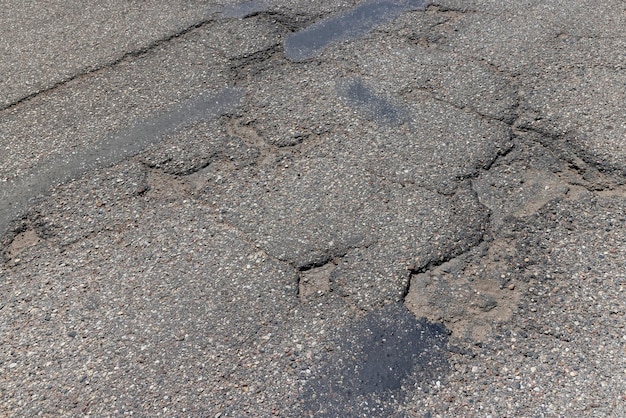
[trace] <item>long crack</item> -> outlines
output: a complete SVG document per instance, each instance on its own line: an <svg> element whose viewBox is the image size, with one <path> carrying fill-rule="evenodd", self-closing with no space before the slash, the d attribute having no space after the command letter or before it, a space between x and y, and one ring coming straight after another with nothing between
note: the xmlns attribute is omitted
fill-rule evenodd
<svg viewBox="0 0 626 418"><path fill-rule="evenodd" d="M29 101L43 94L49 93L73 81L114 67L130 59L136 58L148 53L171 41L195 30L203 27L215 21L215 18L208 18L194 23L178 31L152 41L146 45L125 53L110 61L91 68L88 67L72 75L62 79L54 83L49 86L23 96L7 104L0 106L0 112L11 109L21 104Z"/></svg>

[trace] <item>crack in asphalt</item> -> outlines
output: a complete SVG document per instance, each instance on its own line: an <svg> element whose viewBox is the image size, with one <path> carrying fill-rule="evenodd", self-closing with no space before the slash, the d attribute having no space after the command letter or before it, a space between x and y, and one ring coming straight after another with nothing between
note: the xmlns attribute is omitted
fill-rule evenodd
<svg viewBox="0 0 626 418"><path fill-rule="evenodd" d="M606 166L597 162L583 150L577 149L573 143L567 139L570 133L559 134L531 126L525 123L519 124L520 118L511 124L515 136L523 141L531 141L538 144L554 153L556 157L566 164L568 168L574 171L579 179L579 182L569 184L580 185L592 192L615 188L623 185L624 181L620 182L618 177L622 174L623 168ZM527 135L528 133L535 134L534 137Z"/></svg>
<svg viewBox="0 0 626 418"><path fill-rule="evenodd" d="M509 126L511 134L523 141L533 141L552 151L575 172L580 179L580 185L594 192L615 188L621 184L604 176L604 171L616 171L620 169L603 166L581 150L572 150L573 145L567 139L567 134L555 134L524 122L520 110L524 104L518 93L512 94L516 100L512 111L513 117L494 117L481 112L469 105L463 106L452 100L445 100L429 88L414 88L438 101L485 119L504 123ZM284 53L290 61L297 62L311 58L332 42L345 39L346 33L343 29L317 43L307 44L299 38L311 35L308 31L328 31L328 22L336 24L351 13L357 13L352 9L342 14L320 21L293 35L283 43L278 42L264 49L248 55L231 59L232 82L236 85L247 76L257 76L254 67L265 64ZM30 94L0 108L0 112L12 108L41 94L52 91L75 79L112 67L126 60L138 57L172 40L215 21L213 17L196 23L168 36L156 40L144 47L126 53L114 60L96 68L85 70L58 82L49 87ZM359 79L347 82L338 93L355 105L375 114L382 114L382 120L394 124L403 121L402 109L395 108L391 103L369 91ZM491 210L481 202L472 184L471 190L476 194L477 200L486 210L488 229L461 248L452 247L440 257L435 257L418 267L409 268L409 278L400 298L404 302L410 290L412 276L430 271L446 263L470 253L478 246L489 243L493 236ZM246 243L262 252L267 258L288 266L293 270L297 293L303 272L322 267L344 257L352 250L359 248L367 248L370 244L327 251L320 258L298 266L270 255L239 228L216 217L215 222L236 230L240 236L246 237ZM278 20L287 29L293 31L302 27L293 16L262 10L244 15L244 18L261 15ZM456 178L457 182L479 177L494 166L497 161L512 151L515 145L498 151L496 155L482 167L478 167L472 174ZM45 181L34 173L30 179L23 179L14 185L13 189L33 188L33 183ZM450 9L434 3L429 5L426 11L441 13L448 12L467 13L469 11ZM62 183L77 173L68 171L64 174L44 174L45 178ZM15 202L26 204L5 191L3 201L15 206ZM276 154L279 148L264 143L264 150L270 154ZM66 169L71 166L82 166L75 157L64 163ZM602 179L586 180L592 167ZM0 205L0 220L6 219L7 203ZM504 74L511 79L516 77L488 64L491 71ZM209 161L186 174L191 174L207 167L213 161ZM436 189L424 188L442 195L453 196L455 192L445 194ZM358 34L365 30L370 31L371 27L366 25L357 30ZM378 1L376 5L387 5L389 1ZM44 192L41 188L34 191L36 196ZM529 137L526 133L535 133L538 138ZM145 136L156 136L152 129ZM1 231L6 225L0 224ZM148 163L144 165L153 169Z"/></svg>
<svg viewBox="0 0 626 418"><path fill-rule="evenodd" d="M431 89L427 87L412 86L399 93L405 95L410 94L415 91L418 91L427 95L434 100L451 106L461 111L473 114L485 120L501 122L512 127L515 121L519 119L518 110L520 106L519 96L515 95L516 103L508 109L513 113L509 116L496 117L482 112L470 105L463 105L459 104L453 100L449 100L442 97Z"/></svg>
<svg viewBox="0 0 626 418"><path fill-rule="evenodd" d="M444 5L436 1L431 1L426 9L427 12L434 13L441 13L454 12L462 14L475 13L479 12L477 10L468 8L469 7L459 8L448 5Z"/></svg>
<svg viewBox="0 0 626 418"><path fill-rule="evenodd" d="M66 182L80 176L94 168L110 165L137 154L151 144L158 142L161 136L193 121L219 116L237 106L243 94L241 90L234 88L227 88L216 94L205 94L170 108L150 118L140 121L92 147L48 161L32 170L23 177L6 182L0 190L0 236L5 233L11 220L27 208L31 199L45 195L47 190L53 185Z"/></svg>
<svg viewBox="0 0 626 418"><path fill-rule="evenodd" d="M292 33L309 25L316 19L323 19L325 15L300 14L296 12L289 14L274 10L266 10L249 16L248 17L258 16L266 19L283 27L288 32Z"/></svg>
<svg viewBox="0 0 626 418"><path fill-rule="evenodd" d="M473 193L478 203L483 207L487 217L485 224L488 228L483 230L481 234L468 243L468 247L464 249L453 248L448 253L432 259L419 267L411 265L407 267L409 274L409 278L406 285L403 290L401 296L400 301L404 303L409 293L413 276L431 271L442 265L471 253L476 248L485 243L489 247L489 242L493 240L492 221L492 211L479 200L478 193L470 181L470 189ZM488 172L488 169L483 170Z"/></svg>
<svg viewBox="0 0 626 418"><path fill-rule="evenodd" d="M148 53L173 40L216 21L214 18L208 18L197 22L178 31L152 41L147 45L125 53L115 59L92 68L87 68L61 80L54 83L48 87L36 91L17 99L10 103L0 106L0 112L8 110L37 97L43 94L51 92L73 81L107 69L110 69L130 59L136 58Z"/></svg>
<svg viewBox="0 0 626 418"><path fill-rule="evenodd" d="M247 76L255 76L273 59L281 59L284 51L282 44L283 43L277 42L275 44L256 52L243 56L231 59L230 71L234 73L232 77L232 82L236 85L241 81L247 78Z"/></svg>
<svg viewBox="0 0 626 418"><path fill-rule="evenodd" d="M243 19L255 16L267 10L268 5L265 1L259 0L249 0L244 2L232 5L226 5L221 12L221 16L225 18L234 18Z"/></svg>

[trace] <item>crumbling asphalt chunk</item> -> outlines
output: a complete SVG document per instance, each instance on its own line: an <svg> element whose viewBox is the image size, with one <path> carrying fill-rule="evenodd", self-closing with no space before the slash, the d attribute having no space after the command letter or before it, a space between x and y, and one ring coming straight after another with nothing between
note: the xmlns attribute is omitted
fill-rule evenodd
<svg viewBox="0 0 626 418"><path fill-rule="evenodd" d="M362 310L400 299L408 282L407 265L414 263L425 265L457 255L478 244L487 231L488 211L479 203L468 182L460 186L454 195L446 196L420 188L404 188L395 184L387 185L358 166L345 165L338 161L327 159L300 158L283 165L248 167L237 173L222 172L214 174L205 190L205 199L216 205L220 218L248 234L253 242L273 257L284 261L303 271L323 265L340 256L336 269L330 275L330 289L350 298ZM234 181L242 178L253 178L250 182Z"/></svg>
<svg viewBox="0 0 626 418"><path fill-rule="evenodd" d="M139 156L140 160L150 167L157 169L169 174L182 175L188 175L199 171L214 162L223 161L231 163L236 168L255 163L260 155L260 151L256 148L248 146L241 138L229 135L225 126L225 120L202 121L162 137L162 142L148 149Z"/></svg>
<svg viewBox="0 0 626 418"><path fill-rule="evenodd" d="M367 248L357 248L346 255L331 276L331 288L360 308L366 310L392 302L403 300L409 288L411 274L417 270L424 270L454 258L480 244L489 232L489 211L479 203L469 186L465 185L452 197L433 194L419 189L410 192L405 189L395 189L392 193L393 198L389 199L387 210L381 213L378 240ZM446 219L447 228L441 228L437 220Z"/></svg>
<svg viewBox="0 0 626 418"><path fill-rule="evenodd" d="M220 218L245 232L262 248L272 256L290 263L297 268L324 264L328 260L346 253L349 248L365 245L375 238L367 214L361 212L366 201L376 195L377 187L374 180L364 171L347 166L337 161L316 159L298 159L271 166L247 167L237 172L218 172L210 179L205 191L205 200L215 203ZM241 181L247 177L250 181Z"/></svg>

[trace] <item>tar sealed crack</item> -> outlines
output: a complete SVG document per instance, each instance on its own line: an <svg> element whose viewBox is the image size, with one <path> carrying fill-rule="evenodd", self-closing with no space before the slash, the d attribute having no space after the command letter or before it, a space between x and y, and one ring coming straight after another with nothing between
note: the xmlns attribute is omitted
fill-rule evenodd
<svg viewBox="0 0 626 418"><path fill-rule="evenodd" d="M338 95L343 98L350 104L358 109L370 118L389 125L400 125L409 121L409 111L396 105L386 98L375 94L360 78L351 78L338 82Z"/></svg>
<svg viewBox="0 0 626 418"><path fill-rule="evenodd" d="M394 20L405 12L415 10L424 10L426 3L422 0L412 0L401 2L397 2L385 0L378 0L361 4L345 12L314 24L299 32L295 33L285 40L285 56L290 60L296 62L305 61L318 55L332 43L359 38L367 34L380 25Z"/></svg>

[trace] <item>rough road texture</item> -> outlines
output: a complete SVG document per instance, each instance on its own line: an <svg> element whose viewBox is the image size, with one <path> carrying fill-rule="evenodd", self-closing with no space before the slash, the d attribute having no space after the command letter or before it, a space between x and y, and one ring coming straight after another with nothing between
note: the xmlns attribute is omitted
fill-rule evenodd
<svg viewBox="0 0 626 418"><path fill-rule="evenodd" d="M195 1L85 5L77 2L13 7L0 18L0 38L6 58L0 65L0 197L0 415L17 416L409 416L626 416L626 214L626 6L623 1L370 1L252 1L242 3Z"/></svg>

